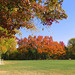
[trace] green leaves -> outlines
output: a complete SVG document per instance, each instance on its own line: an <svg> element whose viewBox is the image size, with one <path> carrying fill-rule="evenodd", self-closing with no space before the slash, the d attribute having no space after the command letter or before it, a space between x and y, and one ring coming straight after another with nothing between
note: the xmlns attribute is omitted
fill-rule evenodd
<svg viewBox="0 0 75 75"><path fill-rule="evenodd" d="M73 38L69 40L68 45L68 51L71 53L69 54L75 55L75 38Z"/></svg>
<svg viewBox="0 0 75 75"><path fill-rule="evenodd" d="M75 45L75 38L73 38L69 40L68 44L71 45Z"/></svg>

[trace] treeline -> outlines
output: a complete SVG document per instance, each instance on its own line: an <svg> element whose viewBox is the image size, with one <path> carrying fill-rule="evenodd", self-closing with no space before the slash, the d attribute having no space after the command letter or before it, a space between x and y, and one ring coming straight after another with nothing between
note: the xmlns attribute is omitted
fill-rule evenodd
<svg viewBox="0 0 75 75"><path fill-rule="evenodd" d="M65 51L64 47L59 44L58 42L54 42L54 41L50 43L49 41L48 43L46 42L50 39L47 40L44 38L43 37L41 41L36 40L37 42L36 44L34 39L29 41L28 42L29 38L23 39L18 40L18 48L16 48L17 42L14 41L16 41L15 34L19 33L17 34L21 35L20 28L24 28L29 29L32 31L32 30L36 32L37 31L36 27L38 26L34 23L34 19L36 16L38 21L40 18L40 20L42 24L40 24L40 26L43 25L47 26L51 26L53 22L59 23L58 19L59 20L67 19L67 14L66 14L64 9L62 9L62 6L63 0L45 0L47 1L43 0L44 1L40 0L36 1L38 0L0 0L0 9L1 7L0 16L0 57L2 57L4 59L33 59L31 58L36 56L37 58L32 58L34 59L42 59L42 56L45 55L46 57L46 59L50 57L51 58L57 58L57 56L61 56L65 55ZM42 30L44 30L43 28ZM41 5L42 4L44 5ZM22 40L24 41L21 41ZM23 44L24 43L26 44Z"/></svg>
<svg viewBox="0 0 75 75"><path fill-rule="evenodd" d="M50 36L44 36L46 37L40 36L36 37L36 36L33 37L29 35L29 36L27 39L26 37L22 39L21 37L21 39L17 39L17 42L18 48L12 51L13 50L7 50L4 54L3 52L1 56L3 59L10 60L37 60L42 59L40 60L49 59L67 59L72 58L70 59L75 59L75 55L72 49L72 44L70 44L70 45L66 47L62 41L61 41L58 43L57 41L53 41L53 40L52 36L48 37Z"/></svg>

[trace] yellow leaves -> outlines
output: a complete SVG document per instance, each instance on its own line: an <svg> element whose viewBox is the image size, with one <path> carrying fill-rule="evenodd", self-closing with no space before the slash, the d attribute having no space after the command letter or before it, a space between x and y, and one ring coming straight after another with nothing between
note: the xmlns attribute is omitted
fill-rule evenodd
<svg viewBox="0 0 75 75"><path fill-rule="evenodd" d="M44 31L44 28L42 28L42 31Z"/></svg>
<svg viewBox="0 0 75 75"><path fill-rule="evenodd" d="M59 9L59 12L61 12L61 9Z"/></svg>
<svg viewBox="0 0 75 75"><path fill-rule="evenodd" d="M12 10L10 10L10 14L13 16L17 16L15 15L19 12L17 12L19 8L12 8Z"/></svg>
<svg viewBox="0 0 75 75"><path fill-rule="evenodd" d="M7 48L4 46L1 46L1 50L3 54L4 53L7 51Z"/></svg>
<svg viewBox="0 0 75 75"><path fill-rule="evenodd" d="M0 40L0 44L3 45L5 41L6 40L1 37Z"/></svg>
<svg viewBox="0 0 75 75"><path fill-rule="evenodd" d="M26 17L24 21L26 22Z"/></svg>
<svg viewBox="0 0 75 75"><path fill-rule="evenodd" d="M17 8L12 9L15 11L16 11L19 9Z"/></svg>
<svg viewBox="0 0 75 75"><path fill-rule="evenodd" d="M2 38L1 36L0 41L0 49L2 53L4 53L9 50L12 51L10 50L14 51L16 48L17 42L16 44L15 38L9 38L11 39L6 38Z"/></svg>
<svg viewBox="0 0 75 75"><path fill-rule="evenodd" d="M59 3L58 5L59 9L61 7Z"/></svg>

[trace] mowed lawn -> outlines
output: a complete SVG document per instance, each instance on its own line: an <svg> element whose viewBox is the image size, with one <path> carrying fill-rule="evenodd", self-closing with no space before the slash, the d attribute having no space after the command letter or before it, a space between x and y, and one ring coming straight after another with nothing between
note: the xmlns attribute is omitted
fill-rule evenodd
<svg viewBox="0 0 75 75"><path fill-rule="evenodd" d="M75 60L7 60L9 61L4 61L5 65L0 65L0 75L75 75Z"/></svg>

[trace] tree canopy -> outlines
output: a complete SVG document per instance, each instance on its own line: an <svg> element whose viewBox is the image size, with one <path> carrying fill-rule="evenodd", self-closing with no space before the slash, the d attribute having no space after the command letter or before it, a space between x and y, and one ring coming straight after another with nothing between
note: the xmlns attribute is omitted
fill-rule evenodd
<svg viewBox="0 0 75 75"><path fill-rule="evenodd" d="M68 43L68 48L69 52L73 54L74 56L75 54L75 38L71 38Z"/></svg>
<svg viewBox="0 0 75 75"><path fill-rule="evenodd" d="M46 36L44 37L39 35L36 39L36 36L33 37L29 35L29 36L27 39L26 36L23 40L22 38L18 40L18 50L20 53L29 52L31 49L32 51L30 52L36 52L37 49L37 53L43 54L41 53L46 53L51 56L54 55L60 55L58 56L63 55L65 54L65 50L63 46L59 43L55 41L54 42L52 36L48 37L50 36Z"/></svg>
<svg viewBox="0 0 75 75"><path fill-rule="evenodd" d="M68 43L68 45L71 45L75 46L75 38L71 38Z"/></svg>
<svg viewBox="0 0 75 75"><path fill-rule="evenodd" d="M10 39L2 37L0 39L0 51L1 53L12 52L15 50L16 50L17 42L15 40L17 39L13 38L10 38Z"/></svg>
<svg viewBox="0 0 75 75"><path fill-rule="evenodd" d="M62 9L62 4L63 0L0 0L0 16L1 14L0 19L0 37L3 36L5 37L12 36L19 32L18 30L22 27L26 27L28 29L34 29L36 25L34 25L32 21L34 17L36 17L40 19L42 24L44 25L48 25L51 26L53 22L58 22L58 20L63 20L61 19L67 18L67 16L65 12L66 11Z"/></svg>

